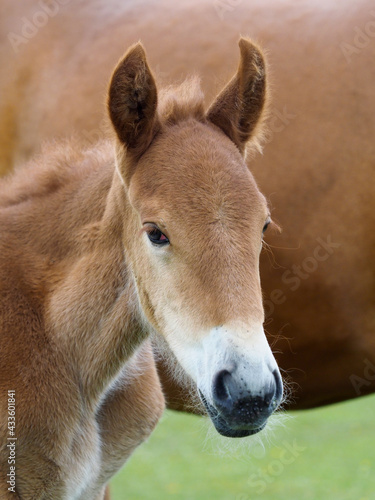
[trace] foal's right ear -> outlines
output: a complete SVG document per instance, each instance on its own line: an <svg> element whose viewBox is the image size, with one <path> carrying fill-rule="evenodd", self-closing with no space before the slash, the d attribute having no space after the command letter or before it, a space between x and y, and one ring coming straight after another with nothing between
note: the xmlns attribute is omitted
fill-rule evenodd
<svg viewBox="0 0 375 500"><path fill-rule="evenodd" d="M127 157L129 153L135 160L139 158L149 146L159 128L159 124L157 116L157 93L156 84L147 62L145 52L141 43L137 43L131 47L120 61L113 73L109 88L108 99L108 108L111 121L121 143L125 146Z"/></svg>
<svg viewBox="0 0 375 500"><path fill-rule="evenodd" d="M241 56L239 66L236 74L219 95L209 109L207 115L208 120L220 128L237 146L243 155L247 141L256 135L258 127L262 122L261 118L264 110L266 98L266 81L265 62L261 50L249 40L245 38L240 38L239 44Z"/></svg>

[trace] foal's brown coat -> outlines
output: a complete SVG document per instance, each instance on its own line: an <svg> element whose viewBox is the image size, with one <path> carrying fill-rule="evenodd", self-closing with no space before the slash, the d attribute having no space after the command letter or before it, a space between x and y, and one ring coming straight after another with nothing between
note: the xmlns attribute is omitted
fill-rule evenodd
<svg viewBox="0 0 375 500"><path fill-rule="evenodd" d="M240 40L241 64L234 78L205 115L201 96L195 83L187 84L183 98L167 94L157 113L157 90L141 45L133 46L117 67L110 85L108 104L110 116L117 135L116 144L104 142L83 153L74 141L50 146L21 172L0 185L0 388L1 392L0 451L0 492L6 492L7 449L6 392L15 389L17 450L16 494L8 490L4 497L37 500L103 499L105 484L153 429L165 405L149 341L150 325L160 333L172 335L165 312L179 298L183 304L182 313L188 312L201 330L233 320L263 322L258 266L262 229L267 217L267 206L241 156L247 141L254 136L265 102L265 69L260 51L247 40ZM174 253L158 254L148 241L145 232L157 213L161 228L169 221ZM175 283L182 284L180 297L168 297ZM188 261L193 272L176 275ZM248 340L252 345L257 339L250 335ZM233 266L228 273L228 258ZM197 340L192 333L190 344Z"/></svg>

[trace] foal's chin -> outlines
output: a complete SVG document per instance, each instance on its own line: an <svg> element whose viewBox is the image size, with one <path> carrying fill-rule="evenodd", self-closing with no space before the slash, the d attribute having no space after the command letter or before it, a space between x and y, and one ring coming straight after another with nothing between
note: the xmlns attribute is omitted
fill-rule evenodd
<svg viewBox="0 0 375 500"><path fill-rule="evenodd" d="M264 429L267 423L268 419L266 419L260 424L258 423L254 425L246 421L242 422L230 423L221 415L215 407L208 403L201 391L199 391L200 398L217 432L221 435L225 437L234 438L241 438L250 436L254 435L258 433Z"/></svg>

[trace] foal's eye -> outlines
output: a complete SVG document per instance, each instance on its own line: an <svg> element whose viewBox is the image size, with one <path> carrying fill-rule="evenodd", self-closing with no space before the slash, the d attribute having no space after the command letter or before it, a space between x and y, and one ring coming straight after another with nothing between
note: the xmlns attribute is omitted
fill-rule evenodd
<svg viewBox="0 0 375 500"><path fill-rule="evenodd" d="M262 229L263 234L264 234L268 227L270 223L270 222L271 221L267 220L263 227L263 231Z"/></svg>
<svg viewBox="0 0 375 500"><path fill-rule="evenodd" d="M158 245L164 245L169 244L169 240L165 234L155 225L149 225L146 230L147 235L149 239L153 244Z"/></svg>

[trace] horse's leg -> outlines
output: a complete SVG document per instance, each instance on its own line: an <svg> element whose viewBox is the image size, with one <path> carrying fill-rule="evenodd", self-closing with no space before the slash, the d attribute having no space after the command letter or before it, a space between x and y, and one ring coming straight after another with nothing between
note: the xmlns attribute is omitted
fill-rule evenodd
<svg viewBox="0 0 375 500"><path fill-rule="evenodd" d="M104 500L111 500L110 497L110 490L108 485L105 490Z"/></svg>
<svg viewBox="0 0 375 500"><path fill-rule="evenodd" d="M95 497L95 500L111 500L110 497L110 493L109 486L105 486L99 495Z"/></svg>

